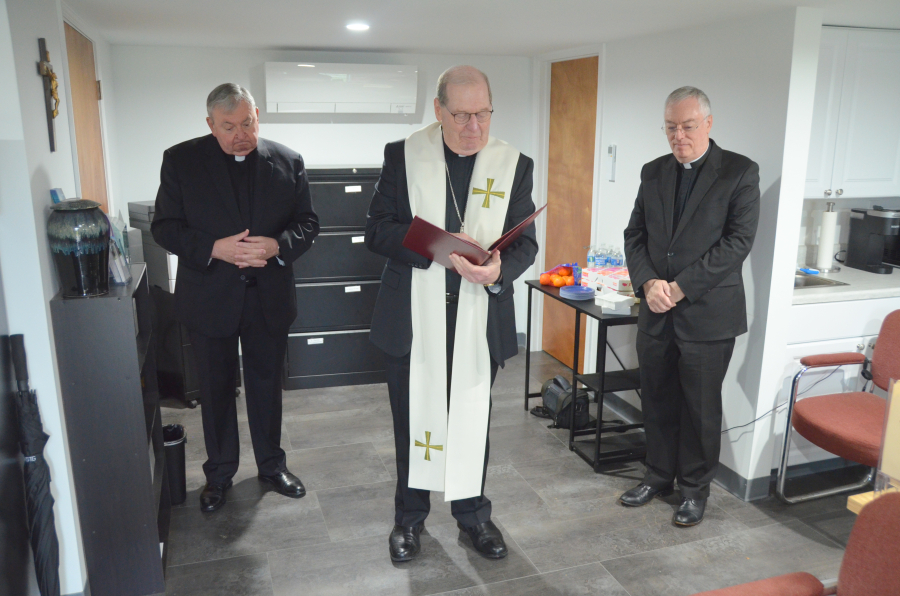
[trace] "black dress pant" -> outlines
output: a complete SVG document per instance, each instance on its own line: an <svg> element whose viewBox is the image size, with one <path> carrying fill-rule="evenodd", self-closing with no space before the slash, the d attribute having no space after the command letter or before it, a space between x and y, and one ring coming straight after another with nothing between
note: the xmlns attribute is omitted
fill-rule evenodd
<svg viewBox="0 0 900 596"><path fill-rule="evenodd" d="M409 431L409 388L410 354L400 357L385 355L387 378L393 420L398 480L395 496L395 523L404 526L414 526L424 522L430 510L430 491L408 487L410 438ZM471 527L491 519L491 501L483 494L489 456L489 435L488 431L483 468L482 495L475 497L451 501L451 512L454 518L464 526ZM447 303L447 361L448 381L451 375L457 307L457 303ZM491 385L496 377L498 364L491 360ZM450 385L449 381L447 390L448 410Z"/></svg>
<svg viewBox="0 0 900 596"><path fill-rule="evenodd" d="M243 374L248 420L254 453L259 474L270 475L285 471L285 452L280 448L282 416L282 367L286 351L287 331L273 335L267 328L257 287L247 287L245 295L241 320L238 331L230 337L213 338L191 331L192 348L195 355L200 388L199 395L207 459L203 466L208 483L226 483L237 472L239 461L239 435L235 399L235 383L239 340L243 361Z"/></svg>
<svg viewBox="0 0 900 596"><path fill-rule="evenodd" d="M717 472L721 443L722 385L734 348L735 338L706 342L690 342L679 339L669 323L661 336L651 336L639 330L636 345L641 373L641 398L647 445L645 484L657 488L671 485L676 478L683 498L708 498L710 484Z"/></svg>

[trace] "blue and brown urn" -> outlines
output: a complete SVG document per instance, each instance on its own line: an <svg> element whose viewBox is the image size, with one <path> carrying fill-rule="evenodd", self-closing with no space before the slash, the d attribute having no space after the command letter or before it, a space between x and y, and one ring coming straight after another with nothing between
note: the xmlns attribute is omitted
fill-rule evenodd
<svg viewBox="0 0 900 596"><path fill-rule="evenodd" d="M79 298L106 295L109 290L109 270L108 265L109 253L110 225L105 215L100 209L100 203L88 200L71 200L52 205L47 227L51 249L60 279L62 293L64 298Z"/></svg>

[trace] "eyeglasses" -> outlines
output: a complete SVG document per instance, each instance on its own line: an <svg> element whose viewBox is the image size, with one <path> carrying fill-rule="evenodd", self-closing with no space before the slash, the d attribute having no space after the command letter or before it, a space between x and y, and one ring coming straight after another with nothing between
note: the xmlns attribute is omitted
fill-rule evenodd
<svg viewBox="0 0 900 596"><path fill-rule="evenodd" d="M474 115L478 123L483 123L488 122L491 118L493 110L484 110L476 113L470 113L464 112L454 113L450 112L457 124L467 124Z"/></svg>
<svg viewBox="0 0 900 596"><path fill-rule="evenodd" d="M696 131L708 117L704 117L699 123L695 124L669 125L665 125L660 129L663 131L669 136L675 136L680 129L684 134L688 135Z"/></svg>

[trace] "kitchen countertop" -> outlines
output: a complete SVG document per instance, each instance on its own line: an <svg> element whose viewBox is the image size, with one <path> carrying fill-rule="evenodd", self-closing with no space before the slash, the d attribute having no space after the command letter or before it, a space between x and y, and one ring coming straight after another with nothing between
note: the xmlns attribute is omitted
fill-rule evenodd
<svg viewBox="0 0 900 596"><path fill-rule="evenodd" d="M797 305L871 299L891 297L900 297L900 270L896 270L890 274L875 274L848 267L841 265L841 272L826 274L818 274L822 277L850 284L843 286L800 288L794 289L792 304Z"/></svg>

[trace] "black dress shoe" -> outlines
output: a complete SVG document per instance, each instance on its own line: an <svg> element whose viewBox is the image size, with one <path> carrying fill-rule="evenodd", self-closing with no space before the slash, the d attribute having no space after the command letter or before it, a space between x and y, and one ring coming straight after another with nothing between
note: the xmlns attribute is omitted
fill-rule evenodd
<svg viewBox="0 0 900 596"><path fill-rule="evenodd" d="M300 498L305 496L306 492L305 488L299 478L287 471L283 471L274 475L259 475L259 480L271 484L277 493L293 498Z"/></svg>
<svg viewBox="0 0 900 596"><path fill-rule="evenodd" d="M217 510L223 506L226 502L225 491L232 487L232 481L230 480L225 483L207 483L202 490L200 494L201 512L212 512Z"/></svg>
<svg viewBox="0 0 900 596"><path fill-rule="evenodd" d="M703 498L684 498L673 518L674 524L679 526L686 527L697 525L702 521L707 500Z"/></svg>
<svg viewBox="0 0 900 596"><path fill-rule="evenodd" d="M472 527L467 527L458 522L458 527L468 535L477 551L483 556L490 559L501 559L507 556L508 552L504 539L500 531L491 520Z"/></svg>
<svg viewBox="0 0 900 596"><path fill-rule="evenodd" d="M623 506L635 507L644 505L650 502L654 497L659 496L664 497L673 494L673 486L669 486L658 489L656 489L642 482L635 487L627 491L620 496L619 501Z"/></svg>
<svg viewBox="0 0 900 596"><path fill-rule="evenodd" d="M424 528L424 524L419 524L415 526L407 526L395 525L389 537L389 547L391 560L395 562L405 562L410 561L420 552L420 533Z"/></svg>

